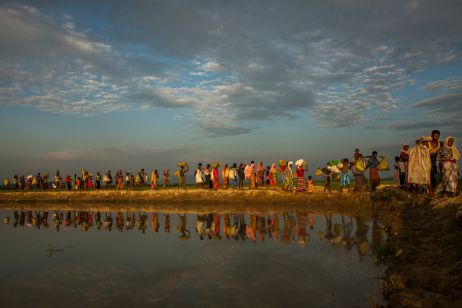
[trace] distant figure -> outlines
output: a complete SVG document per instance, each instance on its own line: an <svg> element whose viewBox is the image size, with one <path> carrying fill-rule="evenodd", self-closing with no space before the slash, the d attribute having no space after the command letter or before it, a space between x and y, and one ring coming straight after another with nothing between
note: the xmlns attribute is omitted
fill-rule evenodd
<svg viewBox="0 0 462 308"><path fill-rule="evenodd" d="M157 188L158 173L156 169L152 171L151 176L151 190L156 190Z"/></svg>
<svg viewBox="0 0 462 308"><path fill-rule="evenodd" d="M409 188L408 179L408 174L409 154L409 146L408 144L404 144L400 153L400 161L401 161L403 165L403 169L401 169L401 176L400 181L402 189L403 188Z"/></svg>
<svg viewBox="0 0 462 308"><path fill-rule="evenodd" d="M308 193L312 193L313 191L313 181L311 176L309 176L307 182L307 189Z"/></svg>
<svg viewBox="0 0 462 308"><path fill-rule="evenodd" d="M169 186L170 184L169 178L170 179L169 169L164 169L163 174L164 186L165 188Z"/></svg>
<svg viewBox="0 0 462 308"><path fill-rule="evenodd" d="M327 163L325 167L322 169L324 178L324 188L323 190L324 194L327 190L328 191L330 195L331 191L331 173L329 163Z"/></svg>
<svg viewBox="0 0 462 308"><path fill-rule="evenodd" d="M196 186L196 188L203 188L203 181L204 183L202 176L203 173L202 168L202 163L199 163L196 169L195 170L194 174Z"/></svg>
<svg viewBox="0 0 462 308"><path fill-rule="evenodd" d="M182 165L180 168L179 173L179 188L180 188L186 189L185 172L186 174L189 170L189 166L187 164L186 166Z"/></svg>
<svg viewBox="0 0 462 308"><path fill-rule="evenodd" d="M379 154L375 151L373 151L371 157L370 157L366 166L366 169L369 169L369 173L371 186L372 191L376 191L377 186L380 184L380 178L378 168L379 161L378 163L377 154Z"/></svg>

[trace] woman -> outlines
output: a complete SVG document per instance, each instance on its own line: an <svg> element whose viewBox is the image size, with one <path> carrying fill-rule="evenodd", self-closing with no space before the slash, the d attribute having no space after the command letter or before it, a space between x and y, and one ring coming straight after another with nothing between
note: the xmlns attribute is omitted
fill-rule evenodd
<svg viewBox="0 0 462 308"><path fill-rule="evenodd" d="M400 160L404 166L404 170L400 170L400 183L402 188L408 188L408 172L409 152L409 145L404 143L401 151L400 154Z"/></svg>
<svg viewBox="0 0 462 308"><path fill-rule="evenodd" d="M163 174L164 183L164 187L168 187L169 185L169 177L170 179L169 169L164 169Z"/></svg>
<svg viewBox="0 0 462 308"><path fill-rule="evenodd" d="M255 189L256 187L255 169L254 165L254 161L251 161L251 163L248 167L248 175L250 182L250 189ZM247 178L247 175L246 176Z"/></svg>
<svg viewBox="0 0 462 308"><path fill-rule="evenodd" d="M156 190L157 186L158 174L157 170L153 170L151 174L151 190Z"/></svg>
<svg viewBox="0 0 462 308"><path fill-rule="evenodd" d="M195 178L196 186L197 189L202 188L203 188L203 184L202 173L203 175L202 167L202 163L199 163L197 168L196 169L194 174Z"/></svg>
<svg viewBox="0 0 462 308"><path fill-rule="evenodd" d="M220 185L219 180L219 174L218 167L212 167L212 176L213 186L213 190L215 190L219 189Z"/></svg>
<svg viewBox="0 0 462 308"><path fill-rule="evenodd" d="M378 168L379 161L378 163L377 154L379 154L375 151L373 151L371 156L365 169L369 169L369 173L372 191L376 191L377 186L380 184L380 178Z"/></svg>
<svg viewBox="0 0 462 308"><path fill-rule="evenodd" d="M223 185L222 189L226 190L228 188L229 178L229 169L228 164L225 164L222 170L222 181Z"/></svg>
<svg viewBox="0 0 462 308"><path fill-rule="evenodd" d="M410 191L419 192L419 185L421 185L430 192L430 178L431 164L429 151L427 147L422 143L422 139L417 139L415 147L411 148L409 156L408 176L408 180L410 187Z"/></svg>
<svg viewBox="0 0 462 308"><path fill-rule="evenodd" d="M205 180L205 188L212 188L213 186L211 179L211 175L210 164L207 164L205 170L204 168L203 173Z"/></svg>
<svg viewBox="0 0 462 308"><path fill-rule="evenodd" d="M277 176L278 172L277 171L276 165L277 164L273 163L270 169L270 186L271 186L275 189L277 185Z"/></svg>
<svg viewBox="0 0 462 308"><path fill-rule="evenodd" d="M447 137L443 147L438 151L436 162L437 166L437 172L440 173L440 166L442 165L443 180L442 182L444 190L451 198L457 192L458 178L458 161L460 158L460 153L454 144L456 138L448 136L450 137Z"/></svg>
<svg viewBox="0 0 462 308"><path fill-rule="evenodd" d="M306 188L304 176L305 169L304 169L302 164L296 166L297 185L297 187L296 191L298 192L302 192L306 191Z"/></svg>
<svg viewBox="0 0 462 308"><path fill-rule="evenodd" d="M257 188L258 188L262 187L264 183L264 179L265 169L262 162L260 162L257 167L256 172Z"/></svg>

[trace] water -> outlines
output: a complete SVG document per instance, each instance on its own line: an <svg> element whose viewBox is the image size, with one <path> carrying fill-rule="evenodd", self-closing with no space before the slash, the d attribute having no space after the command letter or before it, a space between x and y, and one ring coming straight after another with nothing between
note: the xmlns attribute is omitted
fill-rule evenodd
<svg viewBox="0 0 462 308"><path fill-rule="evenodd" d="M0 267L0 301L3 307L37 307L164 306L176 306L183 305L278 307L285 305L299 305L317 307L347 307L370 306L373 302L381 301L379 277L384 274L384 267L374 264L374 254L384 244L385 236L379 224L360 211L351 215L328 212L259 213L222 213L182 214L162 212L100 212L100 221L96 212L62 211L46 210L48 217L45 224L44 210L0 211L2 219L9 217L0 227L1 262ZM198 220L203 223L203 241L196 230ZM170 221L170 233L166 227L167 216Z"/></svg>

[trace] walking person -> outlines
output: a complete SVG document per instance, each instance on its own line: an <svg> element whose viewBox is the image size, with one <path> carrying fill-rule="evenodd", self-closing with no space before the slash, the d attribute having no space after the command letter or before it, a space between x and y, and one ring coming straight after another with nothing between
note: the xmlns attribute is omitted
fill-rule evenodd
<svg viewBox="0 0 462 308"><path fill-rule="evenodd" d="M197 168L196 168L194 173L196 186L197 189L202 188L203 188L203 186L204 182L202 177L203 173L202 167L202 163L199 163Z"/></svg>
<svg viewBox="0 0 462 308"><path fill-rule="evenodd" d="M369 169L369 174L370 178L371 188L372 191L376 191L377 186L380 184L380 177L378 167L379 162L377 158L378 153L376 152L378 151L373 151L371 156L370 157L366 166L366 169Z"/></svg>
<svg viewBox="0 0 462 308"><path fill-rule="evenodd" d="M410 191L417 193L419 192L419 185L422 185L429 193L431 192L430 188L431 182L430 178L431 168L431 162L429 150L422 142L422 139L416 139L416 146L410 149L408 171L408 180L410 187Z"/></svg>
<svg viewBox="0 0 462 308"><path fill-rule="evenodd" d="M437 162L438 173L441 172L440 167L442 165L442 171L443 177L442 182L444 191L449 197L453 197L457 193L458 189L458 179L459 175L458 166L458 162L460 158L460 153L456 146L454 145L455 141L455 137L447 137L443 147L438 151L436 164Z"/></svg>

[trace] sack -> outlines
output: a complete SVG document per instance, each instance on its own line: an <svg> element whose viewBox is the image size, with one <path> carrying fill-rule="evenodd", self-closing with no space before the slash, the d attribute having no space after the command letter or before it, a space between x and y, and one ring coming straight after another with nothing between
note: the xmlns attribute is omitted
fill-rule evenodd
<svg viewBox="0 0 462 308"><path fill-rule="evenodd" d="M358 172L364 172L365 170L365 166L366 168L364 161L361 159L359 159L355 161L355 170Z"/></svg>
<svg viewBox="0 0 462 308"><path fill-rule="evenodd" d="M3 185L6 187L7 185L8 187L10 183L9 179L5 178L3 181Z"/></svg>
<svg viewBox="0 0 462 308"><path fill-rule="evenodd" d="M378 170L380 171L384 171L389 170L389 165L387 161L386 162L386 157L384 156L382 156L380 161L378 165Z"/></svg>
<svg viewBox="0 0 462 308"><path fill-rule="evenodd" d="M339 182L340 180L340 174L338 173L334 173L332 176L333 183L334 182Z"/></svg>
<svg viewBox="0 0 462 308"><path fill-rule="evenodd" d="M322 173L322 169L318 168L317 168L315 172L316 177L317 176L321 176L323 172Z"/></svg>
<svg viewBox="0 0 462 308"><path fill-rule="evenodd" d="M174 174L175 176L180 177L180 172L178 169Z"/></svg>
<svg viewBox="0 0 462 308"><path fill-rule="evenodd" d="M37 185L37 181L35 177L32 179L32 185Z"/></svg>
<svg viewBox="0 0 462 308"><path fill-rule="evenodd" d="M334 165L333 167L332 165L330 170L333 174L337 174L341 172L340 171L338 167L336 166L338 165Z"/></svg>
<svg viewBox="0 0 462 308"><path fill-rule="evenodd" d="M286 161L284 160L279 160L279 165L280 167L285 166L286 166Z"/></svg>

